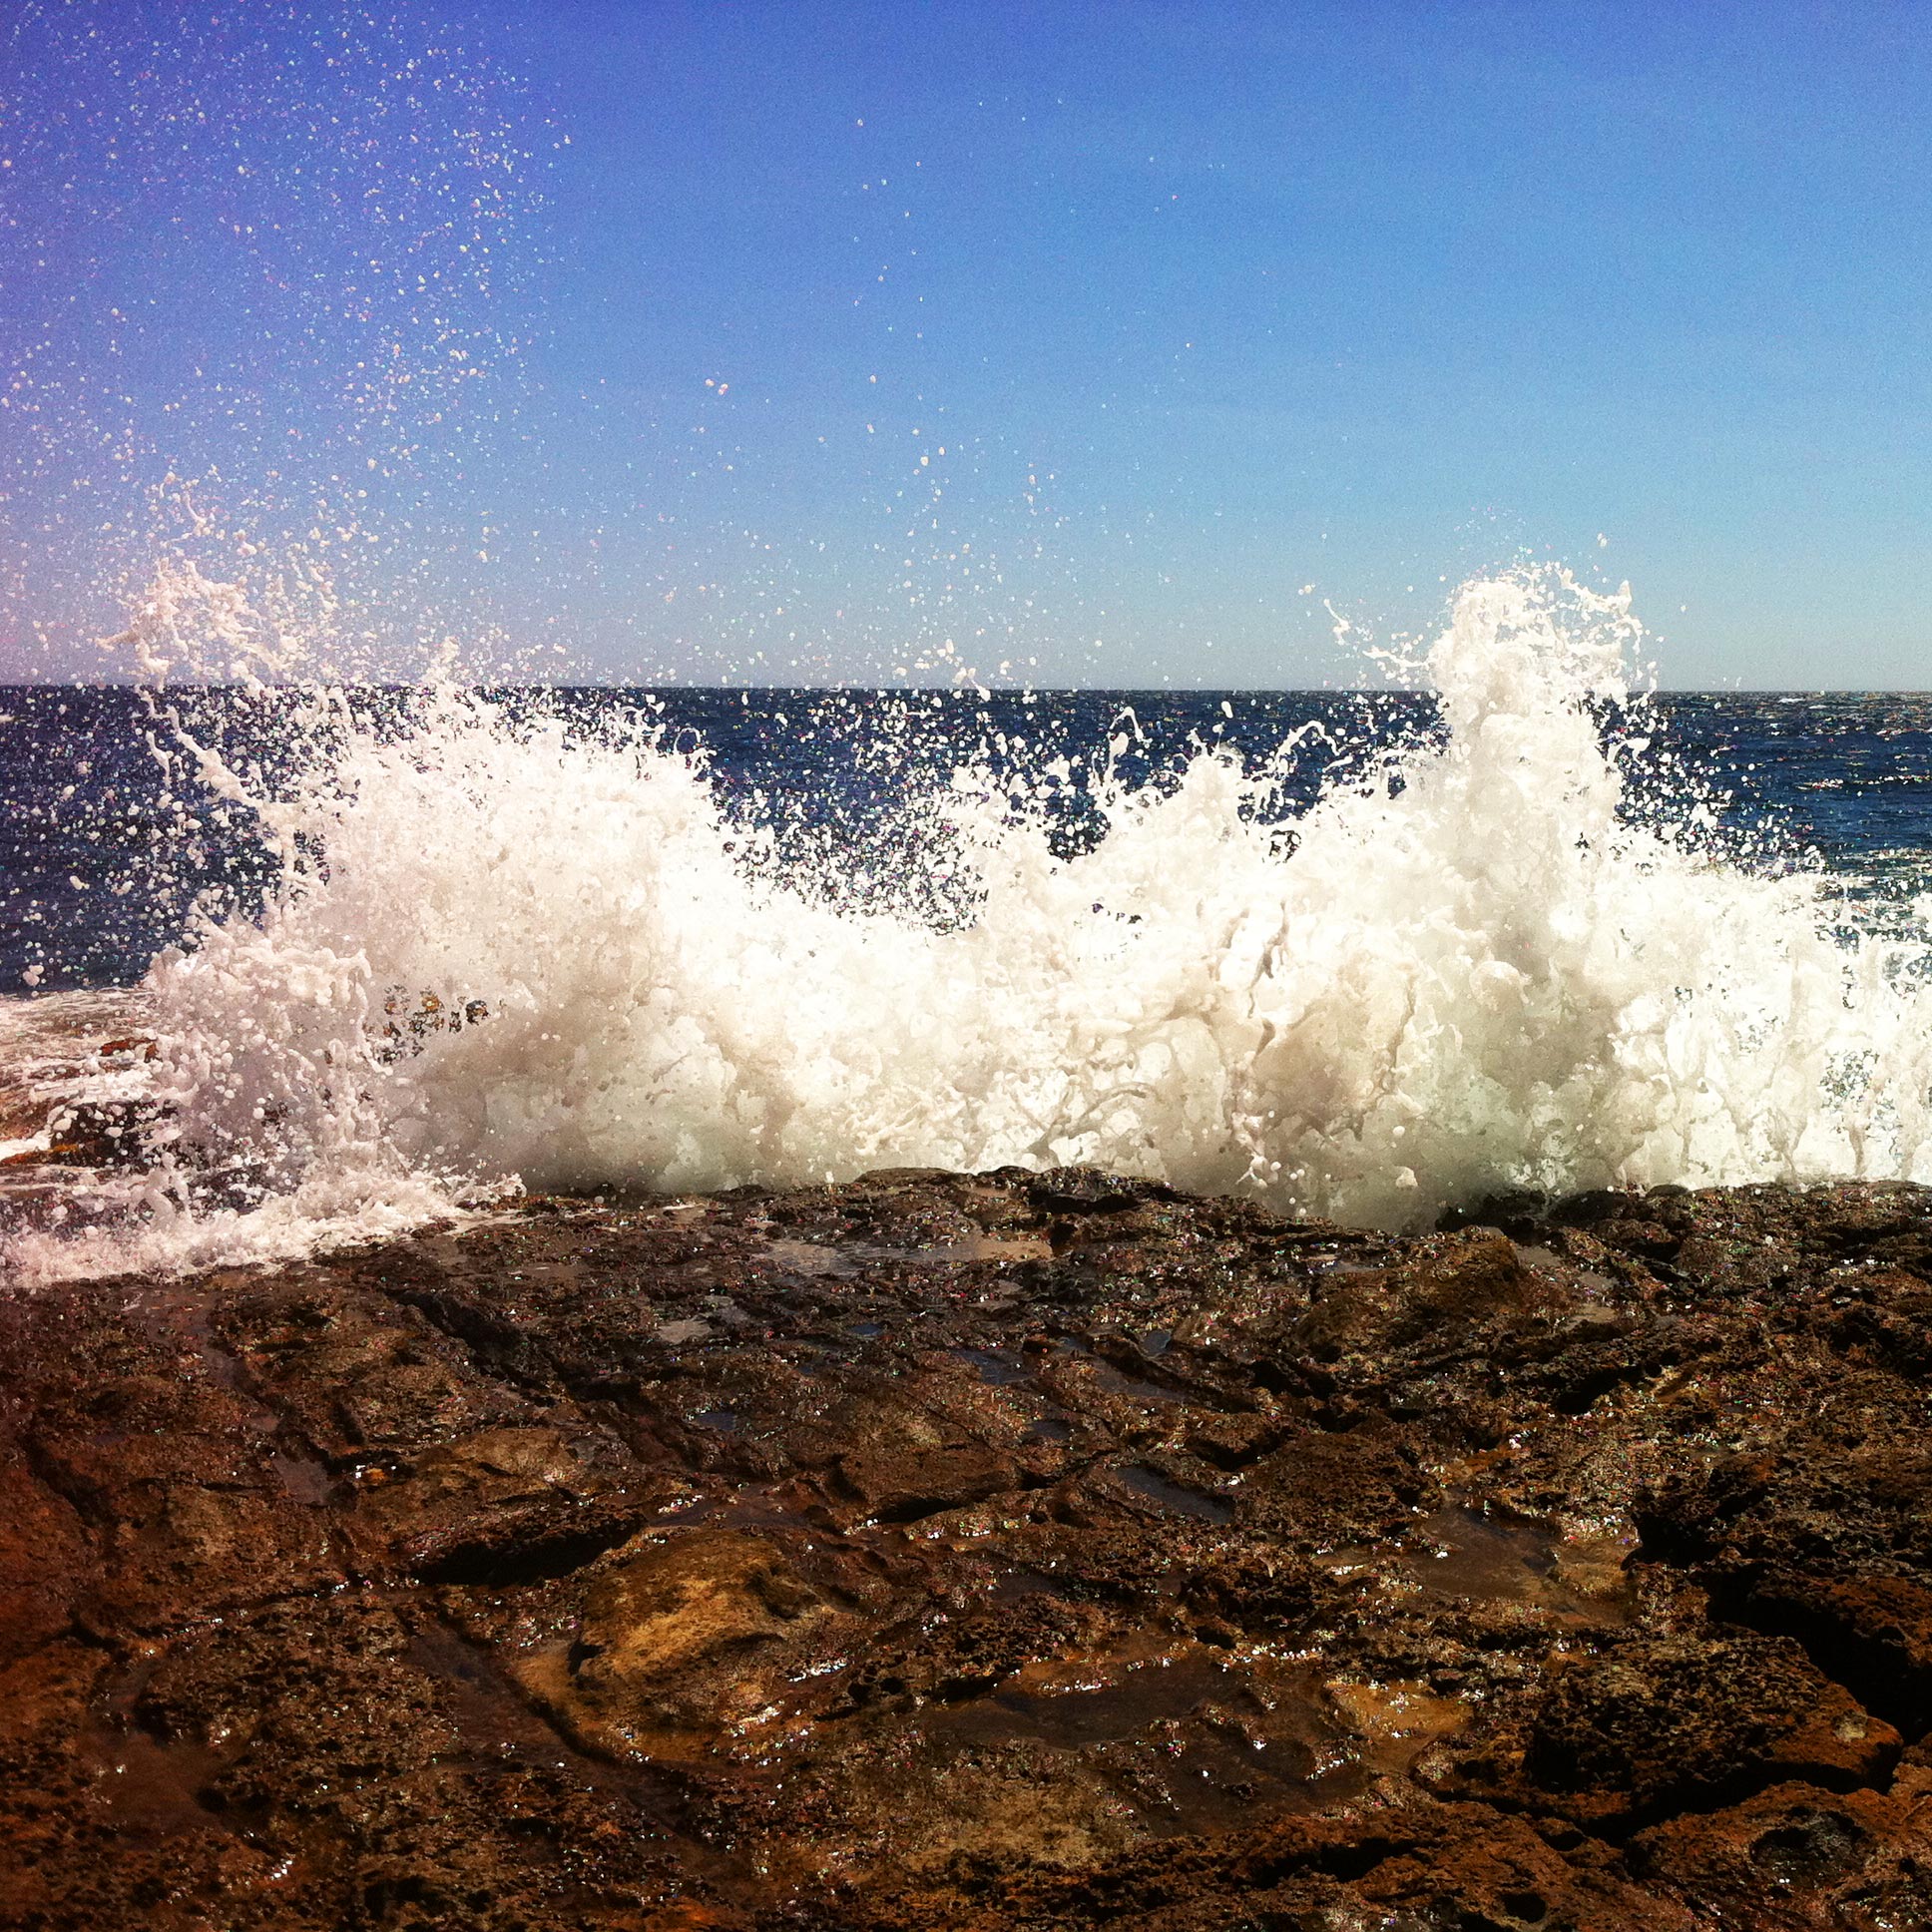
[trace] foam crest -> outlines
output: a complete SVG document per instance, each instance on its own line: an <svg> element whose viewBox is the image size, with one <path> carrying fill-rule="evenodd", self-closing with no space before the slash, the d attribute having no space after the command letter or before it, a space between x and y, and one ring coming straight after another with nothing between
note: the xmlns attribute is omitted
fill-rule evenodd
<svg viewBox="0 0 1932 1932"><path fill-rule="evenodd" d="M1468 585L1426 661L1445 728L1326 794L1291 826L1271 818L1271 776L1206 749L1169 785L1101 784L1104 835L1081 856L1055 857L1048 811L976 767L913 802L920 867L851 903L833 871L786 872L770 839L726 815L698 753L671 748L644 723L598 735L449 687L424 694L406 724L364 717L340 694L316 702L312 764L262 805L284 871L258 920L210 920L148 976L163 1123L124 1229L32 1248L41 1275L120 1265L193 1265L396 1229L501 1189L691 1189L845 1178L877 1166L1093 1163L1363 1223L1413 1225L1500 1189L1932 1174L1922 943L1846 933L1819 877L1759 877L1702 849L1695 811L1645 821L1628 796L1639 732L1606 730L1640 635L1628 605L1542 571Z"/></svg>

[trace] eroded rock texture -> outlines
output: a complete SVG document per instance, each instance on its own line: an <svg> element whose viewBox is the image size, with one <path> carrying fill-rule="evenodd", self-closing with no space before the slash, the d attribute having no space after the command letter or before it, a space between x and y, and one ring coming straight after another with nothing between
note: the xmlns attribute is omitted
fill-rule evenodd
<svg viewBox="0 0 1932 1932"><path fill-rule="evenodd" d="M984 1175L883 1174L843 1188L621 1206L538 1200L494 1220L315 1262L169 1284L113 1282L0 1304L0 1924L40 1928L742 1928L1514 1929L1932 1926L1932 1193L1901 1188L1774 1189L1497 1205L1488 1223L1393 1241L1087 1173Z"/></svg>

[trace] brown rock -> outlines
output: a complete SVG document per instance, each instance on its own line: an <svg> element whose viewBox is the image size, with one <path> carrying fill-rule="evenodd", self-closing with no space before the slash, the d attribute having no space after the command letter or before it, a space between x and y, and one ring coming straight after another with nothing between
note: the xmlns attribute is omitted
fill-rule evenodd
<svg viewBox="0 0 1932 1932"><path fill-rule="evenodd" d="M76 1600L98 1588L98 1565L73 1506L30 1474L15 1442L0 1434L0 1667L31 1653L69 1629Z"/></svg>
<svg viewBox="0 0 1932 1932"><path fill-rule="evenodd" d="M1674 1819L1640 1835L1631 1846L1631 1864L1648 1879L1663 1881L1706 1913L1766 1932L1836 1932L1843 1927L1932 1924L1932 1835L1922 1811L1873 1790L1830 1791L1808 1783L1780 1783L1731 1808Z"/></svg>
<svg viewBox="0 0 1932 1932"><path fill-rule="evenodd" d="M1897 1731L1863 1710L1842 1689L1823 1678L1789 1640L1686 1634L1655 1641L1637 1639L1616 1645L1602 1658L1577 1661L1555 1674L1531 1720L1522 1772L1528 1782L1551 1795L1551 1808L1593 1823L1701 1804L1756 1785L1798 1775L1844 1789L1882 1780L1903 1747Z"/></svg>
<svg viewBox="0 0 1932 1932"><path fill-rule="evenodd" d="M793 1649L832 1613L825 1602L772 1545L742 1533L697 1529L642 1548L602 1575L588 1593L576 1638L562 1656L543 1656L524 1667L524 1680L588 1748L652 1756L703 1755L715 1747L722 1733L767 1704L775 1667L770 1654Z"/></svg>
<svg viewBox="0 0 1932 1932"><path fill-rule="evenodd" d="M560 1200L344 1255L171 1283L98 1283L0 1305L0 1921L42 1928L377 1929L1137 1927L1140 1932L1223 1932L1229 1925L1673 1932L1706 1920L1863 1932L1921 1922L1932 1761L1914 1736L1932 1715L1932 1466L1925 1447L1932 1191L1891 1188L1625 1193L1487 1207L1493 1225L1404 1239L1278 1219L1250 1202L1197 1201L1121 1177L917 1172L841 1187L600 1207Z"/></svg>

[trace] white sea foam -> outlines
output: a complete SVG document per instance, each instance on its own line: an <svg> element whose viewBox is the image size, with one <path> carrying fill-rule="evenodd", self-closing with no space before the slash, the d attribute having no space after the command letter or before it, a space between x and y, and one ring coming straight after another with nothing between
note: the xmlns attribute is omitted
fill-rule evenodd
<svg viewBox="0 0 1932 1932"><path fill-rule="evenodd" d="M287 873L259 920L211 923L149 973L154 1089L170 1120L121 1229L24 1242L17 1260L36 1276L275 1255L415 1224L497 1186L574 1190L813 1183L885 1165L1097 1164L1368 1224L1413 1225L1499 1189L1932 1175L1923 944L1871 935L1847 941L1819 878L1754 876L1705 850L1698 809L1641 824L1626 795L1638 741L1604 731L1600 705L1622 701L1637 630L1627 605L1545 572L1469 584L1425 663L1448 729L1322 797L1285 838L1260 807L1268 781L1205 750L1175 786L1105 790L1106 835L1083 857L1054 858L1045 817L970 770L923 804L928 873L901 880L901 908L843 901L836 872L786 877L768 844L725 817L697 758L636 733L599 738L450 690L430 698L410 730L377 730L318 696L328 752L263 817ZM205 783L246 782L198 750Z"/></svg>

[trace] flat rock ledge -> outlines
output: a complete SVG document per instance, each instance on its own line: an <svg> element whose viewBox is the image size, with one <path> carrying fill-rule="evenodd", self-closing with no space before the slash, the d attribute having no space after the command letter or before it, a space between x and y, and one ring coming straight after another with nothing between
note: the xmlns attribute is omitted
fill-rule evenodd
<svg viewBox="0 0 1932 1932"><path fill-rule="evenodd" d="M1932 1926L1932 1191L1872 1185L1494 1202L1478 1221L1409 1240L1352 1232L1102 1174L894 1172L827 1189L619 1203L534 1199L497 1217L301 1264L0 1297L0 1924L41 1929L454 1928L645 1932L1133 1927L1148 1932L1588 1932Z"/></svg>

